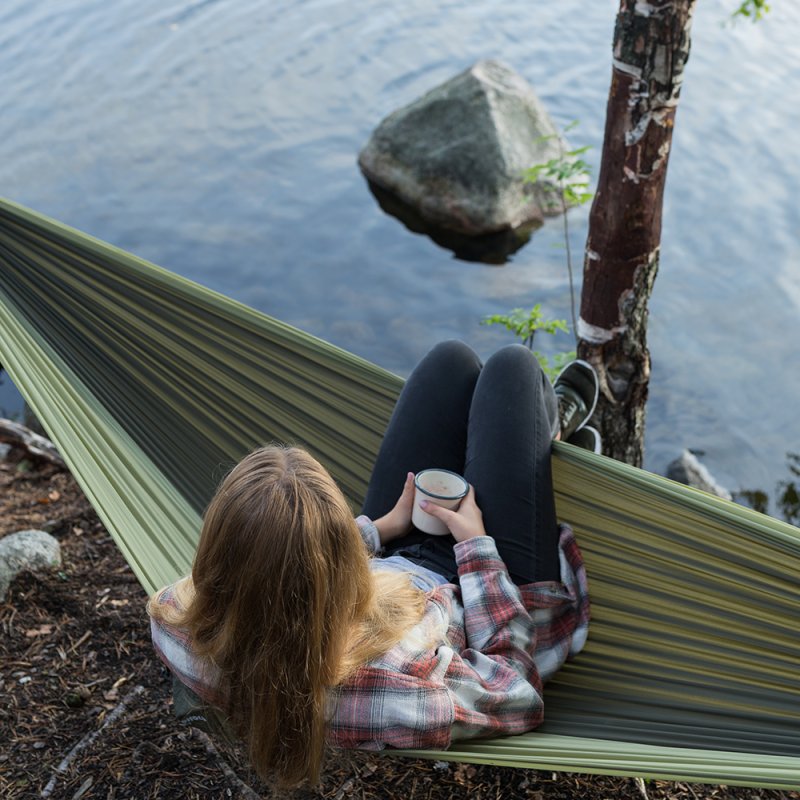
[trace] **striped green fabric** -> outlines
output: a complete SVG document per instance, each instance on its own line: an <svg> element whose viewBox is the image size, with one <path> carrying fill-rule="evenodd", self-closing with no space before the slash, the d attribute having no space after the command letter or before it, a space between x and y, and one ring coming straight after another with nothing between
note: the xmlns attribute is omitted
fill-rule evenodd
<svg viewBox="0 0 800 800"><path fill-rule="evenodd" d="M402 381L376 366L110 246L7 201L0 201L0 360L35 411L148 592L189 570L201 512L224 471L253 446L269 441L302 443L327 465L357 510L383 432ZM593 621L587 649L547 686L545 727L525 736L455 746L448 752L413 753L422 757L572 771L785 788L800 788L800 530L735 505L567 445L555 445L554 464L559 516L574 525L586 559L593 600Z"/></svg>

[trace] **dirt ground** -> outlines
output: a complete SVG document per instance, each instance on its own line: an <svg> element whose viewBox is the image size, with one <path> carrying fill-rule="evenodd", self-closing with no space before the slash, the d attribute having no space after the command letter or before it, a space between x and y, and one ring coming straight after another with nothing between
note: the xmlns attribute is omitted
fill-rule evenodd
<svg viewBox="0 0 800 800"><path fill-rule="evenodd" d="M72 478L67 473L48 466L38 468L7 462L0 464L0 535L31 528L46 529L61 542L63 566L50 572L24 573L16 577L0 610L0 796L6 800L47 797L57 800L145 798L270 798L288 796L257 782L240 751L211 742L204 734L176 723L171 714L168 674L152 652L144 607L146 595ZM382 757L363 753L334 753L328 758L320 788L294 793L298 800L398 798L496 800L503 798L613 800L697 800L731 798L738 800L800 800L800 793L565 774Z"/></svg>

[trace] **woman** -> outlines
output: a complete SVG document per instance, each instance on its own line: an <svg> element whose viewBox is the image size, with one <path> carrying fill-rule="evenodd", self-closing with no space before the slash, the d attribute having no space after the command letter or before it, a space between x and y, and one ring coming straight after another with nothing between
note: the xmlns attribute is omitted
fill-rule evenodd
<svg viewBox="0 0 800 800"><path fill-rule="evenodd" d="M155 650L180 681L227 715L232 728L247 744L256 771L288 785L318 778L324 743L357 748L443 748L460 739L527 732L542 723L542 684L585 642L589 611L585 571L571 531L556 522L550 466L550 441L558 426L554 391L529 350L516 344L500 350L485 364L462 342L446 342L434 348L409 377L390 421L370 481L362 515L354 521L343 495L325 469L302 449L267 447L253 452L232 470L208 507L191 576L157 593L149 604ZM456 512L425 504L424 510L444 521L452 535L431 537L412 528L413 475L428 466L463 473L471 488Z"/></svg>

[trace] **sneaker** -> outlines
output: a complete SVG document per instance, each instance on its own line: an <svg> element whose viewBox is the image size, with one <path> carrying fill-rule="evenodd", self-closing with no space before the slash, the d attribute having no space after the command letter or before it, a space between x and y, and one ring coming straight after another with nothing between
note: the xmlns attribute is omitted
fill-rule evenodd
<svg viewBox="0 0 800 800"><path fill-rule="evenodd" d="M557 397L549 381L546 377L547 385L544 394L544 399L546 415L551 428L551 439L556 440L559 435L561 430L559 414L559 406Z"/></svg>
<svg viewBox="0 0 800 800"><path fill-rule="evenodd" d="M588 425L584 425L567 439L569 443L598 454L602 454L602 440L598 431L594 428Z"/></svg>
<svg viewBox="0 0 800 800"><path fill-rule="evenodd" d="M573 434L585 426L595 409L599 392L599 383L595 371L591 365L582 360L575 360L566 365L557 377L553 385L558 399L559 415L562 440L569 440Z"/></svg>

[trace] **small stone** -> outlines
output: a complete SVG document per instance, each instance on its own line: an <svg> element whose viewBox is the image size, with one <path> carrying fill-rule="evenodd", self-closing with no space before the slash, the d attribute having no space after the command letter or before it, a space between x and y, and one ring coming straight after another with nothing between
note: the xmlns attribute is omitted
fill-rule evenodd
<svg viewBox="0 0 800 800"><path fill-rule="evenodd" d="M80 686L75 689L68 692L64 695L64 701L67 706L71 708L78 708L83 706L91 696L91 692L86 686Z"/></svg>
<svg viewBox="0 0 800 800"><path fill-rule="evenodd" d="M25 570L49 569L61 565L60 545L56 539L46 532L39 530L27 530L10 534L0 540L0 601L4 600L9 586L11 582L17 574Z"/></svg>

